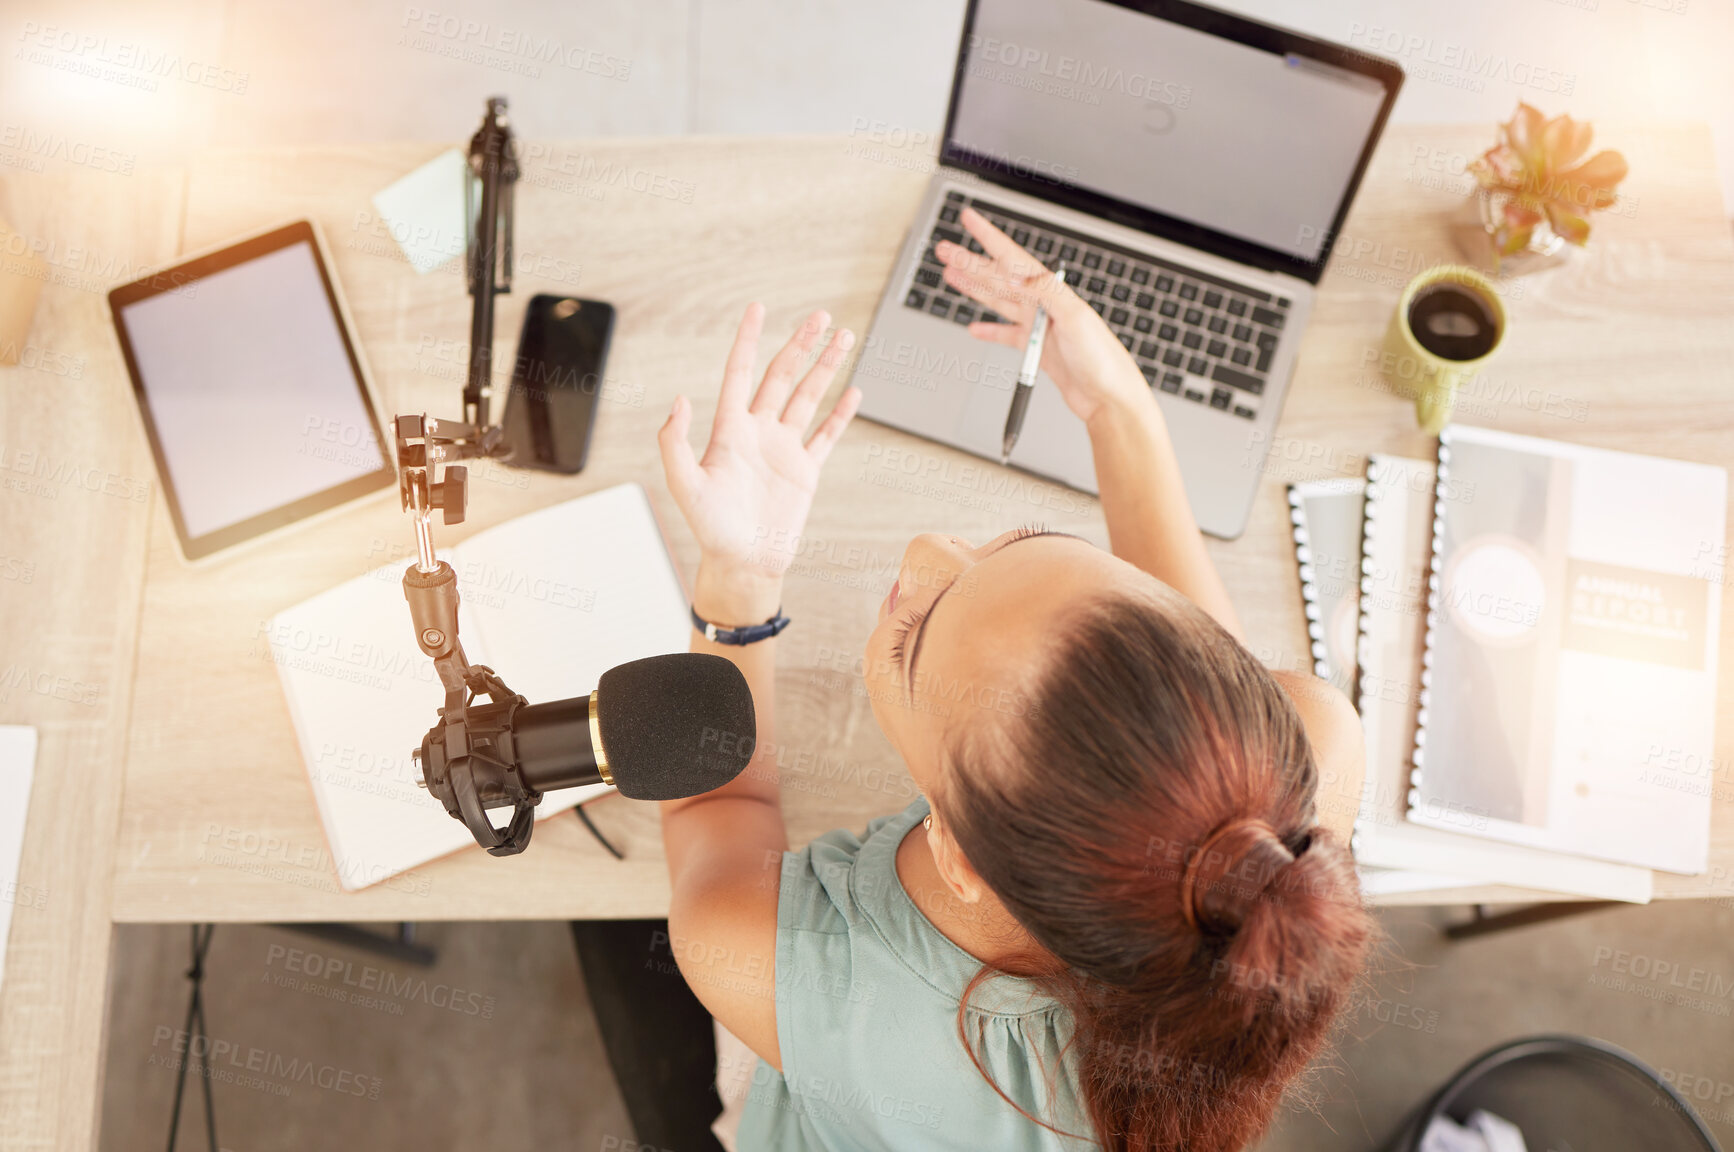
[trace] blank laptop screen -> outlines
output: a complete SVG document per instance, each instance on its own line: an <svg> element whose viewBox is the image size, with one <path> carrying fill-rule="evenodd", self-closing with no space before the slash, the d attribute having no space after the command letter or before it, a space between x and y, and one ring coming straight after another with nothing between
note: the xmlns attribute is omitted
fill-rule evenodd
<svg viewBox="0 0 1734 1152"><path fill-rule="evenodd" d="M1303 57L1269 52L1098 0L978 0L951 131L951 143L999 164L1019 168L1309 261L1318 259L1385 99L1385 86L1372 78Z"/></svg>

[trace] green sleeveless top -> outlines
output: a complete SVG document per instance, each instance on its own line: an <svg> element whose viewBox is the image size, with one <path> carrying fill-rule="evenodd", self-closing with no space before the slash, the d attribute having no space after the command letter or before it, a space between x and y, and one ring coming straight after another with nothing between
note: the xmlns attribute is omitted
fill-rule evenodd
<svg viewBox="0 0 1734 1152"><path fill-rule="evenodd" d="M982 964L937 930L915 906L896 873L894 857L903 838L929 810L923 797L899 814L875 819L861 836L840 829L782 858L775 965L776 1013L782 1073L760 1060L748 1091L736 1143L743 1152L802 1150L1060 1150L1080 1152L1090 1141L1064 1138L1020 1115L982 1078L962 1045L957 1028L958 1000ZM1087 1134L1091 1131L1078 1097L1075 1070L1059 1061L1070 1030L1069 1014L1031 981L1000 976L986 980L973 991L965 1018L966 1032L985 1069L1016 1104L1065 1132Z"/></svg>

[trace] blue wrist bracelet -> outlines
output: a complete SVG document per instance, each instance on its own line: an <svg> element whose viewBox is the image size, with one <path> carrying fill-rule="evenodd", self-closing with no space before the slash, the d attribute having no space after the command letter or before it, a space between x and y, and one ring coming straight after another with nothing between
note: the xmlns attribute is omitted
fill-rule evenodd
<svg viewBox="0 0 1734 1152"><path fill-rule="evenodd" d="M725 645L743 646L776 636L790 624L791 620L778 609L777 614L764 623L737 628L724 628L703 619L693 607L691 614L694 627L703 634L708 641Z"/></svg>

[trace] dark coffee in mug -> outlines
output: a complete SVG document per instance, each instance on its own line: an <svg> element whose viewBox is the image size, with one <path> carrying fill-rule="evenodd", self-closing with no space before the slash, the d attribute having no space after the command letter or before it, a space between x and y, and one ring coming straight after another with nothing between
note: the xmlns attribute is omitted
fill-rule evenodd
<svg viewBox="0 0 1734 1152"><path fill-rule="evenodd" d="M1407 318L1410 330L1418 344L1435 355L1452 361L1471 361L1486 355L1498 344L1500 333L1494 310L1478 291L1471 287L1447 280L1428 285L1416 293L1410 305Z"/></svg>

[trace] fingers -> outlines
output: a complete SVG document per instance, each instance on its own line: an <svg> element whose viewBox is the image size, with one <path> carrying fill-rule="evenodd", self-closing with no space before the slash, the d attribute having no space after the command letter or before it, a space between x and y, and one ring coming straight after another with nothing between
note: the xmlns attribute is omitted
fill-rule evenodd
<svg viewBox="0 0 1734 1152"><path fill-rule="evenodd" d="M960 221L968 232L981 244L988 256L1005 266L1005 271L1012 276L1027 278L1045 271L1041 262L1025 250L973 208L965 208L960 217Z"/></svg>
<svg viewBox="0 0 1734 1152"><path fill-rule="evenodd" d="M774 415L782 411L789 396L790 387L816 342L830 322L829 314L822 310L815 310L772 360L751 406L751 411L756 414L768 412Z"/></svg>
<svg viewBox="0 0 1734 1152"><path fill-rule="evenodd" d="M659 431L658 440L667 483L678 504L683 507L702 479L702 472L687 438L691 421L691 404L684 395L678 395L675 400L669 416Z"/></svg>
<svg viewBox="0 0 1734 1152"><path fill-rule="evenodd" d="M962 246L942 241L935 248L936 255L946 267L944 277L948 283L1015 321L1027 323L1039 301L1051 310L1064 292L1053 273L1017 248L1020 258L1013 262L971 252Z"/></svg>
<svg viewBox="0 0 1734 1152"><path fill-rule="evenodd" d="M821 399L831 383L848 350L855 344L854 332L844 328L835 334L816 362L795 390L782 417L782 423L798 430L804 429L813 416Z"/></svg>
<svg viewBox="0 0 1734 1152"><path fill-rule="evenodd" d="M949 263L942 274L945 281L978 303L1018 322L1026 322L1033 314L1038 294L1020 281L1007 279L994 268L981 273L965 270Z"/></svg>
<svg viewBox="0 0 1734 1152"><path fill-rule="evenodd" d="M948 266L957 266L985 281L999 280L1002 286L997 299L1008 307L998 309L1010 317L1027 320L1038 300L1050 310L1067 306L1068 289L1061 286L1041 260L1020 246L973 208L965 208L959 221L982 246L984 252L978 255L956 245L940 245L935 251Z"/></svg>
<svg viewBox="0 0 1734 1152"><path fill-rule="evenodd" d="M859 407L862 396L860 389L851 386L845 390L832 410L821 423L807 442L807 450L817 463L822 463L826 459Z"/></svg>
<svg viewBox="0 0 1734 1152"><path fill-rule="evenodd" d="M1006 324L976 321L970 324L967 329L973 338L1023 350L1028 340L1027 326L1016 324Z"/></svg>
<svg viewBox="0 0 1734 1152"><path fill-rule="evenodd" d="M935 246L935 255L946 265L959 267L964 271L983 275L991 273L997 268L997 262L991 257L984 254L978 254L963 245L941 240Z"/></svg>
<svg viewBox="0 0 1734 1152"><path fill-rule="evenodd" d="M763 327L764 309L762 304L755 301L748 306L740 324L726 364L718 402L719 414L732 408L745 409L752 391L752 370L756 360L758 340Z"/></svg>

